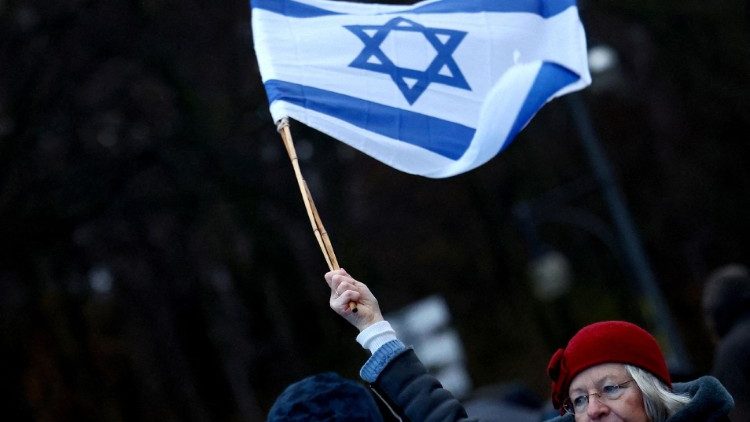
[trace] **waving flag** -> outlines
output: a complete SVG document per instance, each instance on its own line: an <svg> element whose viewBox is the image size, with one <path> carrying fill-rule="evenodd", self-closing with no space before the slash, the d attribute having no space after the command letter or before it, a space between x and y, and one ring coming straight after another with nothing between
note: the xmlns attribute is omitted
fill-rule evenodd
<svg viewBox="0 0 750 422"><path fill-rule="evenodd" d="M546 102L558 96L586 87L591 82L588 70L585 35L574 0L427 0L408 6L366 4L327 0L251 0L254 47L274 121L287 116L325 133L401 171L436 178L452 176L473 169L498 154Z"/></svg>

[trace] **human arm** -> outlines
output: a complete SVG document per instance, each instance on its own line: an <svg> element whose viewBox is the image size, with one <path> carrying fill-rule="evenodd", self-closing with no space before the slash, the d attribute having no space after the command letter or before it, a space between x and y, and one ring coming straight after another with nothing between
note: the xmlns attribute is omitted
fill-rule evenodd
<svg viewBox="0 0 750 422"><path fill-rule="evenodd" d="M397 414L407 416L409 420L429 422L434 421L469 421L462 405L449 391L444 389L438 380L428 372L411 349L407 349L397 338L395 332L383 317L377 300L367 286L351 277L344 269L327 272L325 278L331 290L329 303L331 308L360 331L357 340L363 347L371 351L372 355L362 368L360 375ZM357 303L358 312L352 312L348 304L353 301Z"/></svg>
<svg viewBox="0 0 750 422"><path fill-rule="evenodd" d="M407 349L395 356L383 369L375 381L369 383L372 389L394 409L397 414L406 416L405 420L431 422L444 422L453 421L468 422L477 420L468 417L464 407L433 375L429 373L412 349Z"/></svg>
<svg viewBox="0 0 750 422"><path fill-rule="evenodd" d="M369 350L372 354L361 370L360 375L365 381L373 382L391 359L403 352L407 348L398 339L395 332L387 321L385 321L379 308L377 300L366 285L354 279L343 268L325 273L325 279L331 290L329 302L330 307L337 313L357 328L360 332L356 339L362 347ZM357 303L358 312L354 313L349 305L350 301Z"/></svg>

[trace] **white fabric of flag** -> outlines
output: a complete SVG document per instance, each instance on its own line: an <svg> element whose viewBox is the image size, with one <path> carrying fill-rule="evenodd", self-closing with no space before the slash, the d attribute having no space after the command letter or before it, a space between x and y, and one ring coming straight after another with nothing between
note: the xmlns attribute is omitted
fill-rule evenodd
<svg viewBox="0 0 750 422"><path fill-rule="evenodd" d="M321 131L401 171L434 178L446 177L469 171L493 158L509 143L547 101L590 85L585 35L574 0L427 0L407 6L356 3L330 0L251 0L253 41L261 75L269 100L273 120L289 117Z"/></svg>

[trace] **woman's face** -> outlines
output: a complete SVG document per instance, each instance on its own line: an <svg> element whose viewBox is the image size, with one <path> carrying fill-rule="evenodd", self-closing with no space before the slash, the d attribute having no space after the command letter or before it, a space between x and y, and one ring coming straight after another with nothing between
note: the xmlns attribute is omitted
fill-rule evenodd
<svg viewBox="0 0 750 422"><path fill-rule="evenodd" d="M588 405L580 411L576 411L575 418L576 422L594 421L648 422L648 417L646 413L641 392L634 381L626 382L632 379L623 364L608 363L598 365L587 369L578 374L572 381L569 390L569 396L571 400L579 399L579 403L586 400L584 396L588 396ZM606 392L610 393L608 398Z"/></svg>

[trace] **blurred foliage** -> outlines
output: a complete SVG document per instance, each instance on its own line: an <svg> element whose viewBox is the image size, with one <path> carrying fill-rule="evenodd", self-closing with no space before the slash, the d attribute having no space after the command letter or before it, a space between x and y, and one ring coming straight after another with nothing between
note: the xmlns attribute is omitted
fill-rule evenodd
<svg viewBox="0 0 750 422"><path fill-rule="evenodd" d="M0 2L0 339L4 417L14 420L259 420L285 385L315 371L335 370L353 378L366 355L353 340L355 332L328 309L323 260L310 230L289 163L270 118L252 49L247 2L81 0ZM593 178L564 104L557 100L546 106L506 152L478 170L449 179L433 180L402 174L298 124L292 127L306 178L343 266L373 287L387 313L433 293L445 294L466 347L472 379L477 386L517 379L546 395L545 366L550 353L579 325L602 318L627 318L649 325L617 252L600 238L570 225L551 224L538 227L543 242L567 255L573 270L573 289L552 305L534 297L526 273L531 245L525 244L513 214L514 205ZM750 127L750 50L747 3L736 1L711 2L581 2L590 44L609 44L621 54L617 75L600 77L583 93L697 373L706 371L711 359L710 344L699 311L702 278L714 267L730 261L747 262L749 172L746 135ZM569 204L609 221L602 198L596 190L568 198Z"/></svg>

